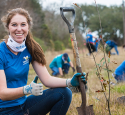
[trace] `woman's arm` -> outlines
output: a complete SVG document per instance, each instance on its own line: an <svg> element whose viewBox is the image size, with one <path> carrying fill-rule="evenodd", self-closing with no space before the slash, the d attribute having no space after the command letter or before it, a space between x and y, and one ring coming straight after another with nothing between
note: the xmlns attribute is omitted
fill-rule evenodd
<svg viewBox="0 0 125 115"><path fill-rule="evenodd" d="M37 63L39 62L34 61L32 65L36 73L43 84L47 87L55 88L56 87L66 87L66 79L59 78L51 76L48 71L46 67L41 64Z"/></svg>
<svg viewBox="0 0 125 115"><path fill-rule="evenodd" d="M6 86L7 82L6 84L6 79L5 75L4 70L0 70L0 99L4 101L7 100L13 100L21 97L24 96L23 91L23 87L15 88L7 88L7 84Z"/></svg>

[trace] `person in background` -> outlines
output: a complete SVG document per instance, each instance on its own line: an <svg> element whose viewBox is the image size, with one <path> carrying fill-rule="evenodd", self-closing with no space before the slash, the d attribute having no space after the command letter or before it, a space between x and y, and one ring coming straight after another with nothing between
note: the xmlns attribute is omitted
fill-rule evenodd
<svg viewBox="0 0 125 115"><path fill-rule="evenodd" d="M117 48L117 43L116 42L112 40L108 40L107 42L106 40L105 46L105 50L108 55L109 51L111 55L116 55L114 54L116 53L112 52L111 51L114 47L117 54L118 56L119 54L119 52Z"/></svg>
<svg viewBox="0 0 125 115"><path fill-rule="evenodd" d="M96 53L98 51L98 47L101 39L102 39L102 35L100 35L99 38L95 39L95 43Z"/></svg>
<svg viewBox="0 0 125 115"><path fill-rule="evenodd" d="M94 44L93 38L97 39L94 35L93 37L91 30L89 29L87 34L86 37L86 46L88 50L89 51L88 56L92 54L91 53L96 51L95 42Z"/></svg>
<svg viewBox="0 0 125 115"><path fill-rule="evenodd" d="M74 74L72 78L68 79L58 78L50 75L46 67L46 61L44 53L41 47L33 38L31 31L32 24L32 19L29 14L28 11L22 8L16 8L8 11L6 15L2 17L2 21L4 26L8 33L8 35L4 41L0 43L0 115L46 115L49 111L51 115L66 115L72 99L72 93L70 89L67 87L79 87L79 83L77 78L79 75L84 84L86 84L87 83L85 79L85 73L78 73ZM27 84L28 79L29 67L30 63L32 65L34 70L35 70L36 74L40 80L41 84L37 84L37 79L33 80L30 84ZM43 85L44 85L49 88L45 90L43 90Z"/></svg>
<svg viewBox="0 0 125 115"><path fill-rule="evenodd" d="M75 70L75 69L72 62L71 61L67 53L62 54L58 55L52 60L52 61L49 66L53 72L52 75L55 76L59 75L63 76L64 74L68 74L69 70L69 69L71 66L74 74Z"/></svg>
<svg viewBox="0 0 125 115"><path fill-rule="evenodd" d="M112 75L115 79L117 82L117 83L125 81L125 61L123 61L115 70L115 71Z"/></svg>

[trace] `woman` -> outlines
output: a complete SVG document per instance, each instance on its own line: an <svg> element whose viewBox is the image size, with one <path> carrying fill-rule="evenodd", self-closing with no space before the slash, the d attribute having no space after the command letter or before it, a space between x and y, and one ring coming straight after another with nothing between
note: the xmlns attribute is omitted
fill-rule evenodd
<svg viewBox="0 0 125 115"><path fill-rule="evenodd" d="M93 40L93 38L95 38L95 42L97 38L94 36L92 34L91 30L89 29L87 34L86 37L86 46L89 52L87 55L90 56L92 52L95 52L96 50L95 44Z"/></svg>
<svg viewBox="0 0 125 115"><path fill-rule="evenodd" d="M51 77L46 68L46 62L44 54L42 49L38 43L34 41L34 40L30 31L30 30L32 26L32 19L27 11L21 8L16 8L16 9L9 10L7 15L3 16L2 19L1 19L5 27L9 34L8 38L4 41L0 43L0 115L22 115L26 114L31 115L44 115L50 112L50 115L65 115L69 107L72 98L72 94L69 88L66 87L74 86L76 87L80 85L76 77L82 74L78 73L74 75L71 79L67 79L57 78L52 76ZM40 80L45 86L50 88L51 89L43 90L42 88L42 84L38 84L32 81L28 86L27 84L29 65L31 63L34 69ZM84 83L86 83L85 78L85 73L81 78ZM28 95L30 96L25 96Z"/></svg>

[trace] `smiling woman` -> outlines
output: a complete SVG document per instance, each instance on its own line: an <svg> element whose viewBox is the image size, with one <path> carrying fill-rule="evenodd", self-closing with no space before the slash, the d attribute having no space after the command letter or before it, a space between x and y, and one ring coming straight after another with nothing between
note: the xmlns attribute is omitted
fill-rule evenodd
<svg viewBox="0 0 125 115"><path fill-rule="evenodd" d="M50 75L45 65L46 65L46 60L42 49L40 45L34 40L30 30L32 26L32 19L29 14L25 9L20 8L16 8L9 11L7 15L5 15L2 19L4 26L8 32L9 33L8 38L4 41L0 43L0 115L22 115L26 114L31 115L46 115L49 111L51 115L65 115L68 109L71 102L72 97L72 93L71 90L66 86L73 86L78 87L79 83L77 77L83 74L82 73L78 73L74 75L71 79L64 79L55 77ZM29 69L29 64L31 63L35 71L38 76L36 78L38 77L43 84L47 87L50 87L46 90L43 90L43 85L41 84L37 84L37 79L33 80L28 86L27 84ZM85 75L81 76L81 80L85 83ZM30 96L25 96L28 95Z"/></svg>
<svg viewBox="0 0 125 115"><path fill-rule="evenodd" d="M18 43L21 43L19 44L23 43L24 39L25 40L28 33L29 27L27 21L27 20L23 15L17 14L14 16L13 17L10 22L8 28L10 34L14 40L15 41Z"/></svg>

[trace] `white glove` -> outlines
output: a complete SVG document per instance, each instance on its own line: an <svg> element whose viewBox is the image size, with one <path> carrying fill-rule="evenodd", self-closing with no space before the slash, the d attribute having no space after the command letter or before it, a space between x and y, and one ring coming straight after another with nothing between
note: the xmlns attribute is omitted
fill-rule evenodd
<svg viewBox="0 0 125 115"><path fill-rule="evenodd" d="M25 95L30 94L37 96L44 94L43 93L43 86L40 82L40 84L38 84L33 81L30 83L30 84L23 87L23 92Z"/></svg>

